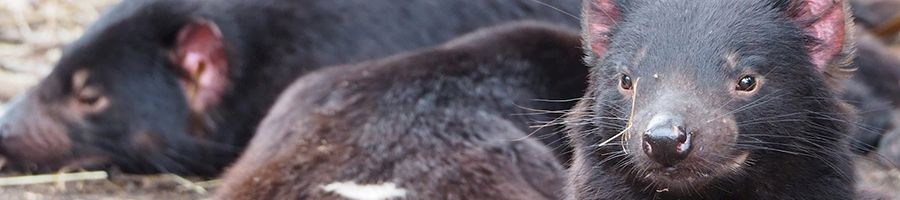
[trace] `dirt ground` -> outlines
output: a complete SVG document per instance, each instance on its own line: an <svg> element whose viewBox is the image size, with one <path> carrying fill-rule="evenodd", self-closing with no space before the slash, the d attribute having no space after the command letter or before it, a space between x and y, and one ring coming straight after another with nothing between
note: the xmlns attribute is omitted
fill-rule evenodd
<svg viewBox="0 0 900 200"><path fill-rule="evenodd" d="M96 19L103 10L119 0L2 0L0 4L0 114L4 109L3 102L35 83L52 69L52 65L61 55L60 47L79 37L85 26ZM218 182L180 177L173 175L131 175L111 172L106 179L19 185L15 186L4 186L0 182L0 199L21 199L25 200L52 199L92 200L121 199L149 200L154 199L176 200L185 199L205 199ZM893 194L900 198L900 169L875 162L876 158L857 158L857 174L862 186L868 189ZM0 174L0 178L22 176L14 174ZM900 45L895 45L894 50L900 57Z"/></svg>

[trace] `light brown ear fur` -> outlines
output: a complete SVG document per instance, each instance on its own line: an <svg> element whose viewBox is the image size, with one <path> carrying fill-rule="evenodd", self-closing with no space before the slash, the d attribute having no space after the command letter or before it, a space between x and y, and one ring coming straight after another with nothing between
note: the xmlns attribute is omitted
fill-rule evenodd
<svg viewBox="0 0 900 200"><path fill-rule="evenodd" d="M228 82L228 62L225 51L225 46L222 34L216 24L205 20L196 20L182 27L178 34L174 51L174 62L177 63L187 76L182 77L182 85L190 106L194 112L202 112L211 106L218 104Z"/></svg>
<svg viewBox="0 0 900 200"><path fill-rule="evenodd" d="M855 27L851 13L851 8L848 1L839 2L843 7L841 8L843 13L842 19L844 26L842 27L844 32L843 41L841 41L841 49L830 62L826 65L824 72L831 80L829 80L831 85L836 86L840 82L850 77L856 70L858 66L852 65L852 63L855 57L856 48L855 41L855 34L854 33Z"/></svg>

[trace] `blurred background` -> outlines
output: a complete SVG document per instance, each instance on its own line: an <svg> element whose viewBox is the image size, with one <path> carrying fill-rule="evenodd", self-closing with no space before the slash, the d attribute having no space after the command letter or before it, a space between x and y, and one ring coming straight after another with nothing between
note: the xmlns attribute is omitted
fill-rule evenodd
<svg viewBox="0 0 900 200"><path fill-rule="evenodd" d="M119 0L0 0L0 114L5 109L4 104L13 96L35 84L52 69L54 62L62 55L61 48L79 37L86 27L98 18L105 9ZM49 184L9 187L0 185L0 199L192 199L205 198L206 190L215 186L203 185L201 180L191 180L171 175L137 176L120 175L106 180L58 184ZM900 5L900 0L855 0L854 5L866 7L857 17L871 21L868 31L877 32L880 25L891 23L891 19L900 21L900 7L890 5ZM883 168L863 162L860 166L861 178L875 187L900 189L900 172L895 168ZM900 57L900 39L895 35L879 35L895 56Z"/></svg>

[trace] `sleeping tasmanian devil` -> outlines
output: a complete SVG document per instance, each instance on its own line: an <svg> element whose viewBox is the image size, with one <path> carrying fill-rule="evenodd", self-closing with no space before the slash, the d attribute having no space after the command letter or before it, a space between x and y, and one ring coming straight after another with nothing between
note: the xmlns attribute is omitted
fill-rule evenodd
<svg viewBox="0 0 900 200"><path fill-rule="evenodd" d="M20 98L0 121L0 157L6 157L10 168L31 171L45 171L63 168L95 168L113 165L127 172L162 172L213 175L233 159L251 137L257 124L280 92L299 75L323 66L374 58L409 49L435 44L479 27L520 19L538 19L574 25L577 21L565 13L577 12L577 0L551 1L485 0L481 1L457 0L425 1L414 0L334 1L305 0L219 1L135 0L121 3L102 16L79 40L68 46L53 72L34 89Z"/></svg>
<svg viewBox="0 0 900 200"><path fill-rule="evenodd" d="M436 47L401 54L387 58L320 70L300 79L287 90L262 123L258 132L245 153L225 175L223 186L217 190L219 199L508 199L559 199L564 181L562 168L547 147L527 137L543 127L528 128L532 121L552 121L556 114L540 111L567 109L558 100L578 99L586 86L587 67L582 64L579 36L574 32L550 26L530 23L501 26L477 32Z"/></svg>
<svg viewBox="0 0 900 200"><path fill-rule="evenodd" d="M575 160L570 174L569 199L854 199L853 174L846 138L852 115L846 105L837 100L835 90L853 69L847 66L852 50L848 31L851 27L845 2L837 0L744 0L738 1L696 0L586 0L583 9L583 26L588 63L592 68L587 95L569 115L570 135L575 146Z"/></svg>

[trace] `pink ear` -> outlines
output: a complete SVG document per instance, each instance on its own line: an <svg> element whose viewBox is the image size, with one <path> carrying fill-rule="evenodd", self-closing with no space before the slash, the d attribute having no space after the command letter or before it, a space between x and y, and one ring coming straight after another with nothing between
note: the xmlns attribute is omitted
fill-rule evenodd
<svg viewBox="0 0 900 200"><path fill-rule="evenodd" d="M583 26L587 36L586 40L589 45L591 50L597 55L603 55L605 52L610 39L607 35L616 22L621 16L621 12L616 7L615 3L610 0L587 0L583 9L584 14L583 18L585 21Z"/></svg>
<svg viewBox="0 0 900 200"><path fill-rule="evenodd" d="M848 14L846 6L842 0L805 0L801 2L793 4L797 7L792 15L799 23L809 23L805 28L808 34L818 40L818 43L810 47L812 61L820 72L825 72L837 57L846 52L845 39L846 31L849 25L846 16Z"/></svg>
<svg viewBox="0 0 900 200"><path fill-rule="evenodd" d="M220 31L216 25L212 22L199 20L188 24L183 27L178 34L175 49L175 60L186 73L188 76L182 78L182 84L192 110L199 112L205 111L208 107L219 103L221 96L224 92L228 77L228 64L225 52L223 39Z"/></svg>

